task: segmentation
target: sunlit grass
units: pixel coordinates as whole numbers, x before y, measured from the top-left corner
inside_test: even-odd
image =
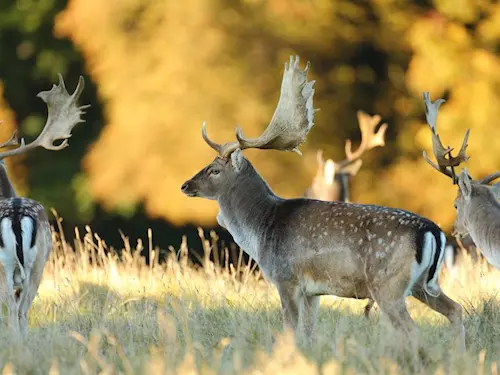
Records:
[[[124,236],[124,245],[120,252],[108,251],[104,242],[88,228],[84,236],[75,231],[76,240],[70,245],[54,233],[54,251],[46,267],[44,279],[31,311],[29,337],[24,344],[14,344],[5,333],[0,334],[0,363],[4,373],[59,374],[163,374],[167,373],[236,374],[316,374],[389,374],[430,373],[477,374],[484,367],[486,373],[496,373],[495,361],[500,358],[500,300],[495,294],[500,284],[500,274],[483,264],[474,264],[466,257],[455,279],[443,272],[442,282],[444,291],[464,305],[468,349],[466,355],[460,356],[455,352],[448,324],[443,318],[412,298],[407,299],[411,314],[419,324],[429,357],[424,361],[412,362],[376,313],[368,320],[361,315],[365,302],[325,297],[322,302],[313,347],[297,349],[290,334],[283,334],[279,300],[275,289],[254,272],[254,264],[225,265],[217,266],[208,260],[212,239],[201,238],[205,252],[204,267],[194,267],[188,260],[187,245],[184,241],[180,249],[172,249],[166,261],[158,264],[158,249],[145,245],[153,261],[149,266],[140,255],[145,246],[140,242],[133,247]]]

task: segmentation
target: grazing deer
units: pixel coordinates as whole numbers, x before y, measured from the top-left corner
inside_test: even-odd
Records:
[[[454,234],[459,237],[469,235],[487,261],[496,268],[500,269],[500,205],[498,198],[500,191],[500,184],[495,184],[490,187],[489,183],[500,177],[499,171],[491,174],[480,180],[473,180],[464,167],[458,177],[454,169],[468,160],[466,151],[470,128],[466,132],[462,144],[457,156],[452,156],[452,148],[443,146],[439,137],[436,126],[438,110],[444,99],[439,99],[434,102],[431,101],[429,93],[423,93],[427,123],[431,130],[433,151],[437,164],[431,161],[424,150],[423,157],[433,168],[452,179],[452,183],[459,186],[454,204],[457,212],[454,228]]]
[[[4,160],[8,157],[21,154],[40,146],[48,150],[59,151],[68,146],[68,139],[74,126],[83,121],[80,117],[87,106],[78,107],[77,101],[84,87],[84,81],[81,77],[74,93],[70,96],[66,89],[62,76],[59,74],[59,85],[54,85],[50,91],[40,92],[37,96],[47,103],[48,111],[48,117],[45,125],[40,135],[32,142],[26,145],[23,138],[19,144],[16,132],[6,143],[0,144],[0,148],[11,146],[19,146],[15,149],[0,152],[0,298],[7,307],[7,322],[11,330],[16,334],[20,332],[23,336],[27,334],[28,320],[28,312],[39,287],[45,263],[52,249],[52,242],[50,226],[46,212],[41,204],[31,199],[18,197],[8,177],[6,166]],[[56,140],[64,140],[58,145],[53,145]]]
[[[379,115],[371,116],[362,111],[357,112],[358,121],[361,132],[361,143],[357,150],[353,152],[351,140],[346,140],[345,147],[346,159],[335,163],[332,159],[324,160],[322,150],[317,150],[317,160],[318,166],[316,175],[311,186],[305,193],[305,197],[308,198],[330,201],[340,201],[349,202],[350,196],[349,182],[351,178],[357,174],[362,164],[362,157],[365,152],[378,146],[385,146],[384,136],[387,128],[387,124],[383,123],[375,134],[374,130],[379,125],[381,118]]]
[[[188,196],[216,200],[219,206],[218,223],[229,231],[235,242],[255,260],[266,278],[275,284],[279,293],[286,326],[310,339],[314,328],[321,294],[361,299],[373,298],[392,325],[411,343],[417,334],[416,327],[406,308],[405,298],[411,294],[430,307],[446,316],[459,332],[461,350],[465,349],[462,307],[443,294],[437,282],[446,238],[437,225],[427,219],[406,211],[386,207],[338,202],[328,202],[304,198],[284,199],[277,196],[242,153],[244,149],[253,148],[300,152],[298,148],[313,125],[313,81],[306,80],[310,64],[302,71],[299,67],[299,58],[290,57],[290,63],[285,65],[279,101],[271,122],[260,137],[253,139],[245,138],[240,128],[236,129],[236,141],[219,144],[208,138],[205,123],[202,127],[202,138],[219,154],[212,162],[183,184],[181,190]]]

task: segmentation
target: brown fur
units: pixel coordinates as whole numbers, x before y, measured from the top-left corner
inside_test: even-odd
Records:
[[[240,150],[236,150],[228,160],[219,157],[183,185],[182,189],[185,194],[217,200],[220,210],[217,219],[222,226],[228,229],[237,244],[255,259],[266,278],[275,283],[280,296],[286,325],[310,340],[314,325],[320,295],[330,294],[350,298],[370,298],[376,301],[391,323],[411,341],[416,337],[414,325],[405,308],[405,294],[410,286],[412,266],[417,252],[416,237],[422,228],[438,228],[431,221],[403,210],[377,206],[302,199],[283,199],[275,195],[248,160],[242,156]],[[462,336],[463,326],[457,316],[461,316],[461,306],[453,302],[448,308],[439,311],[450,319]],[[411,289],[420,290],[426,295],[423,276],[416,281]],[[463,350],[465,344],[461,340],[460,346]],[[442,298],[448,298],[441,292]]]
[[[248,148],[272,149],[297,152],[313,125],[313,81],[307,81],[308,64],[303,72],[299,67],[299,58],[290,57],[290,63],[285,65],[279,101],[271,122],[260,137],[249,140],[244,138],[240,128],[236,132],[237,141],[219,144],[208,138],[205,125],[202,126],[202,137],[219,155],[214,161],[181,186],[182,191],[189,196],[216,200],[219,206],[218,223],[230,232],[235,242],[255,260],[266,277],[276,285],[280,296],[285,324],[311,341],[319,303],[319,296],[329,294],[353,298],[373,298],[393,326],[407,338],[409,344],[418,342],[413,322],[406,309],[405,297],[414,290],[419,290],[433,298],[445,298],[438,285],[438,278],[444,247],[444,235],[434,223],[417,215],[401,210],[377,206],[321,201],[309,199],[284,199],[276,196],[247,159],[242,156],[241,150]],[[365,150],[382,145],[386,124],[381,125],[377,133],[372,133],[380,121],[380,116],[371,116],[358,112],[361,126],[362,138],[360,147],[353,153],[350,142],[346,143],[346,161],[340,163],[341,168],[353,164]],[[460,349],[465,350],[461,306],[453,302],[440,310],[460,333]]]

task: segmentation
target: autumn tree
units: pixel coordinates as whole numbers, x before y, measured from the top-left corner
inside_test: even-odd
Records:
[[[94,0],[71,0],[56,22],[56,36],[70,38],[83,52],[87,69],[97,84],[99,96],[104,105],[106,125],[84,161],[92,195],[109,209],[128,211],[143,203],[151,215],[164,217],[173,222],[215,223],[215,203],[184,198],[179,185],[215,156],[200,137],[200,124],[206,119],[211,137],[221,142],[233,140],[235,124],[241,125],[249,137],[260,133],[271,117],[278,95],[282,64],[292,52],[312,61],[312,76],[317,79],[316,106],[321,108],[308,142],[304,147],[305,157],[269,151],[249,151],[248,156],[278,193],[288,197],[301,195],[311,180],[314,167],[314,149],[321,147],[329,157],[342,159],[344,138],[356,138],[357,130],[355,111],[359,109],[380,114],[389,124],[387,147],[373,152],[355,181],[354,200],[400,207],[421,213],[449,227],[454,215],[451,202],[456,190],[423,162],[421,150],[430,148],[430,135],[423,122],[422,91],[431,91],[433,98],[444,95],[449,99],[438,119],[443,138],[454,144],[459,142],[466,127],[472,127],[470,168],[478,175],[493,171],[499,162],[494,151],[497,112],[500,107],[496,74],[500,9],[495,1],[437,0],[433,2],[320,0],[188,0],[184,1],[136,0],[105,2]]]

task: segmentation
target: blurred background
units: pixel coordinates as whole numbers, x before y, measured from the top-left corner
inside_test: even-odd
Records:
[[[50,152],[42,149],[8,162],[19,194],[31,197],[58,211],[67,230],[88,224],[112,245],[121,246],[119,229],[133,240],[146,237],[147,228],[153,228],[154,243],[163,248],[180,245],[181,235],[196,236],[196,226],[216,228],[216,203],[183,196],[180,185],[214,158],[214,152],[201,140],[201,121],[207,121],[209,136],[222,143],[234,139],[234,125],[241,125],[247,136],[257,136],[269,122],[277,102],[284,63],[292,53],[312,62],[311,78],[316,80],[315,107],[321,108],[307,142],[301,147],[304,156],[274,151],[249,150],[244,152],[279,196],[300,197],[311,184],[316,170],[316,149],[323,149],[325,158],[344,159],[344,141],[350,137],[356,145],[360,138],[356,114],[357,109],[379,115],[389,124],[385,147],[370,151],[359,174],[353,179],[351,200],[403,208],[425,215],[449,230],[453,224],[456,187],[424,162],[421,151],[430,149],[430,133],[424,122],[422,91],[431,91],[431,98],[446,97],[437,125],[444,143],[459,148],[466,128],[471,127],[468,168],[475,179],[500,169],[500,24],[500,5],[497,1],[463,0],[410,1],[406,0],[70,0],[0,0],[0,135],[7,138],[16,126],[27,140],[33,139],[45,125],[46,105],[35,95],[57,83],[57,72],[61,72],[71,93],[81,73],[88,83],[79,103],[92,105],[63,152]],[[220,227],[217,232],[230,239]]]

